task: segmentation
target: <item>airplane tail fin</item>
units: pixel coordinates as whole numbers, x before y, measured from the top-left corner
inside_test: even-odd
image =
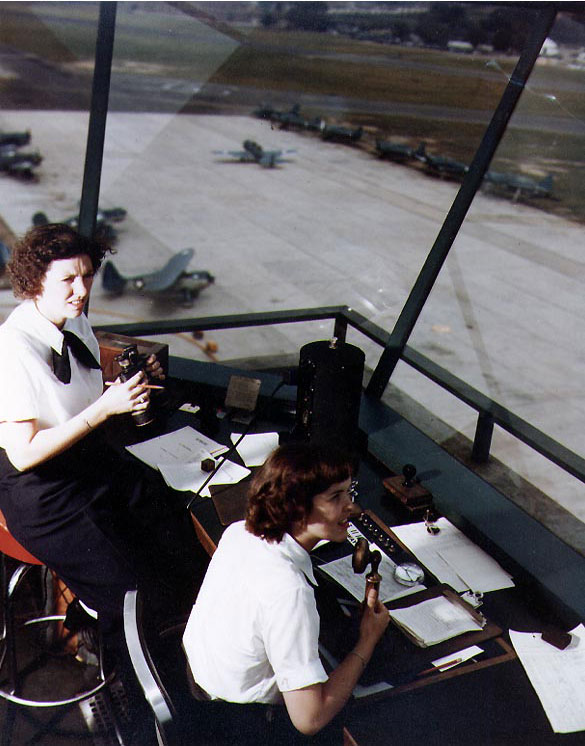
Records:
[[[112,294],[121,294],[123,291],[127,281],[119,272],[111,261],[108,261],[104,264],[102,276],[102,286],[105,291]]]

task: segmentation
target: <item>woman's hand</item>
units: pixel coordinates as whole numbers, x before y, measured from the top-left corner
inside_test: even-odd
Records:
[[[368,593],[364,607],[363,614],[360,625],[360,639],[371,642],[375,645],[381,637],[389,624],[390,619],[388,611],[383,604],[379,601],[377,591],[372,587]]]
[[[146,368],[148,375],[151,379],[157,379],[162,382],[165,378],[165,375],[163,371],[162,367],[155,354],[152,354],[147,358],[146,363]]]
[[[118,379],[114,382],[108,385],[106,389],[100,398],[99,402],[102,408],[105,418],[107,418],[111,415],[143,411],[148,407],[149,401],[149,390],[147,387],[147,379],[143,372],[140,371],[127,381],[123,382]]]

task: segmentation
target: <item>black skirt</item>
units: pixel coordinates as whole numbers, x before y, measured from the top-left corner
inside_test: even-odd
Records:
[[[4,450],[0,448],[0,506],[12,534],[27,550],[55,572],[80,599],[106,617],[121,617],[125,591],[139,586],[153,603],[177,613],[187,612],[191,607],[207,560],[196,538],[191,519],[178,494],[170,491],[158,473],[129,456],[125,457],[108,445],[100,432],[95,431],[63,453],[35,468],[20,473],[13,467]]]

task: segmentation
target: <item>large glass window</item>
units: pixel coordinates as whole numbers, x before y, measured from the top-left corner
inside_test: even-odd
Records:
[[[116,249],[109,283],[98,277],[91,302],[91,320],[97,324],[347,305],[391,332],[511,75],[540,5],[467,3],[119,2],[99,208]],[[506,134],[408,344],[580,454],[580,351],[583,136],[583,26],[568,12],[560,13]],[[76,215],[81,189],[98,10],[98,3],[0,3],[2,131],[32,131],[30,147],[44,158],[29,181],[0,173],[3,239],[27,229],[37,212],[56,222]],[[297,355],[301,344],[331,335],[331,322],[315,322],[207,333],[202,340],[185,333],[168,338],[175,354],[225,361],[270,355]],[[410,399],[449,440],[453,431],[473,437],[476,414],[401,363],[392,377],[388,395]],[[536,462],[536,457],[498,432],[493,449],[499,458],[580,516],[581,486]],[[194,252],[185,269],[204,273],[188,290],[144,294],[133,279],[158,270],[185,248]],[[381,349],[353,331],[349,338],[366,351],[368,367],[375,368]],[[5,315],[15,302],[3,291],[0,310]]]

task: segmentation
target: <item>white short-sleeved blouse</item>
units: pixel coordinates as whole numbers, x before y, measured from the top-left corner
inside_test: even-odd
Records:
[[[316,585],[309,554],[287,533],[279,543],[266,541],[249,533],[243,521],[230,525],[224,533],[213,556],[184,633],[183,644],[195,680],[211,697],[239,703],[282,703],[281,692],[299,689],[328,679],[318,654],[319,620],[313,589],[307,580]]]
[[[84,368],[70,353],[71,379],[70,384],[64,384],[55,376],[52,366],[52,349],[61,354],[63,343],[63,334],[55,325],[41,314],[32,300],[27,300],[15,308],[0,328],[0,349],[2,353],[2,362],[0,366],[0,423],[37,419],[40,428],[51,427],[65,422],[95,401],[103,391],[101,370]],[[78,318],[66,320],[64,328],[79,336],[99,362],[99,346],[86,315],[82,314]],[[2,447],[2,429],[0,425],[0,447]]]

